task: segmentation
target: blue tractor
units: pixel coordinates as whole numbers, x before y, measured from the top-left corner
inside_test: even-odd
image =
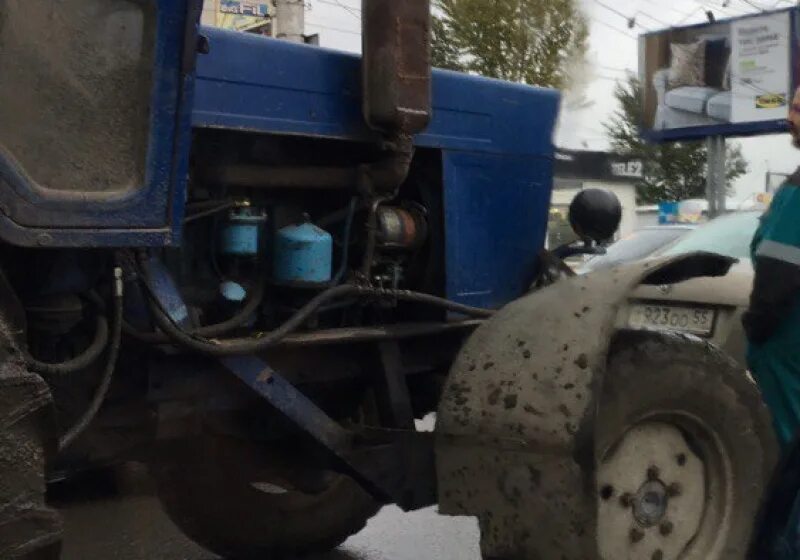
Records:
[[[87,469],[129,461],[148,462],[166,512],[189,537],[224,557],[277,559],[332,548],[362,527],[384,502],[412,509],[439,502],[443,511],[479,515],[486,557],[587,558],[598,527],[592,433],[604,366],[614,334],[613,317],[629,287],[642,281],[663,284],[725,266],[712,258],[667,263],[610,280],[561,281],[513,304],[541,277],[559,278],[564,267],[542,259],[551,190],[558,92],[430,69],[429,1],[364,0],[364,57],[198,26],[200,5],[191,0],[3,0],[0,9],[0,558],[58,558],[62,531],[60,518],[44,501],[47,481]],[[644,491],[633,488],[623,515],[658,528],[671,492],[654,471]],[[602,443],[609,448],[636,418],[605,418]],[[614,345],[626,349],[676,342],[640,333]],[[415,420],[439,409],[439,435],[415,431]],[[698,427],[681,416],[680,431],[666,431],[658,453]],[[683,342],[707,363],[722,359],[695,340]],[[590,195],[575,226],[593,232]],[[616,557],[618,525],[612,524],[604,558]],[[746,414],[737,432],[749,444],[757,438]],[[753,392],[740,382],[723,393],[727,400]],[[739,497],[717,506],[726,523]],[[699,542],[681,525],[674,543]],[[650,435],[676,415],[666,416],[643,430]],[[707,450],[698,447],[679,452],[693,461]],[[614,410],[625,409],[618,383]],[[604,503],[621,496],[603,487]],[[758,500],[760,479],[747,481]],[[464,339],[480,326],[463,352]],[[694,387],[685,374],[679,386]]]

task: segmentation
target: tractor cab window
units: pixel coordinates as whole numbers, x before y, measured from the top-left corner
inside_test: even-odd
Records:
[[[0,8],[0,167],[41,189],[95,193],[121,193],[144,184],[149,129],[156,28],[156,0],[3,0]]]

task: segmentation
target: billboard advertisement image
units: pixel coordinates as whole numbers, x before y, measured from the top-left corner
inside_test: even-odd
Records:
[[[269,2],[262,0],[258,1],[254,0],[219,0],[218,14],[216,24],[219,27],[240,31],[246,31],[256,27],[263,26],[271,15]]]
[[[670,140],[718,135],[731,136],[783,131],[795,85],[794,65],[797,43],[794,27],[795,13],[791,9],[744,17],[731,20],[649,33],[640,37],[640,77],[643,87],[643,135],[653,140]]]

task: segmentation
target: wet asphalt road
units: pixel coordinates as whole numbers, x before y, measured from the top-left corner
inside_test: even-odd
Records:
[[[63,560],[215,560],[219,557],[205,551],[182,536],[162,511],[156,499],[148,495],[131,495],[119,497],[105,495],[90,498],[70,499],[58,505],[64,514],[66,534]],[[472,519],[439,516],[433,508],[407,514],[394,507],[386,507],[373,519],[361,533],[352,537],[336,551],[311,560],[479,560],[477,523]]]

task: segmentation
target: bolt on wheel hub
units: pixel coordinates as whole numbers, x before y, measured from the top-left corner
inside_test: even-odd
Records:
[[[668,501],[667,488],[660,480],[649,481],[642,485],[636,494],[633,501],[633,516],[640,524],[646,527],[651,527],[657,524],[664,519],[667,511]]]
[[[682,557],[701,529],[707,490],[706,472],[703,460],[691,450],[682,432],[674,425],[664,422],[650,421],[636,425],[625,433],[608,451],[598,467],[598,546],[603,560],[676,560]]]

